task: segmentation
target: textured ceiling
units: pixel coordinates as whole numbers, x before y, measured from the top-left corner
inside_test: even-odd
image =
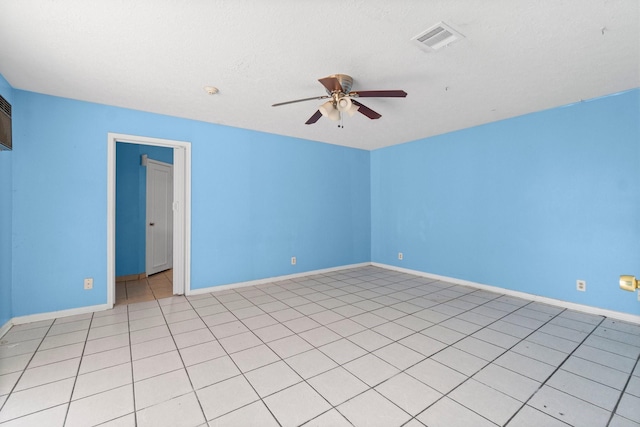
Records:
[[[65,97],[365,149],[375,149],[640,87],[640,2],[636,0],[396,0],[269,0],[200,0],[188,1],[166,0],[0,0],[0,72],[14,88]],[[323,101],[310,101],[272,108],[271,103],[326,94],[317,79],[338,72],[354,77],[353,90],[404,89],[408,98],[362,98],[361,102],[383,115],[381,119],[371,120],[360,114],[344,118],[344,129],[324,117],[311,126],[304,124]],[[410,39],[442,20],[466,37],[436,52],[427,52]],[[211,97],[202,89],[207,85],[218,86],[220,93]]]

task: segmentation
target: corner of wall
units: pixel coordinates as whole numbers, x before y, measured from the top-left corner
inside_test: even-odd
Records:
[[[5,328],[10,327],[10,320],[12,316],[12,243],[12,219],[13,213],[12,192],[13,182],[12,153],[8,151],[0,151],[0,337],[5,332]],[[13,102],[13,88],[0,73],[0,94],[11,103]]]

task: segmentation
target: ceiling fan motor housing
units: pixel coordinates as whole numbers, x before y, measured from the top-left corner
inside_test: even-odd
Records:
[[[335,74],[328,77],[336,78],[342,89],[341,91],[339,87],[334,88],[332,92],[327,88],[327,92],[330,96],[334,92],[338,91],[344,94],[348,94],[351,90],[353,83],[353,79],[351,76],[344,74]]]

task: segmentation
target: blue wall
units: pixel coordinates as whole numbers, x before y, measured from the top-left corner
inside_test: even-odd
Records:
[[[106,303],[106,223],[107,133],[111,132],[188,141],[192,141],[192,247],[191,285],[193,289],[370,261],[369,152],[268,134],[14,90],[14,120],[13,183],[13,317]],[[94,290],[84,291],[81,286],[85,277],[94,277]],[[298,256],[298,265],[290,266],[290,256]]]
[[[13,154],[9,151],[0,151],[0,327],[6,323],[12,316],[12,295],[11,286],[12,264],[12,158]],[[13,91],[11,87],[1,74],[0,77],[0,93],[9,103],[13,104]]]
[[[640,314],[640,306],[635,295],[618,289],[618,275],[623,274],[640,274],[640,101],[640,90],[633,91],[378,150],[371,153],[372,261],[398,266],[617,311]],[[576,292],[576,279],[587,280],[587,293]],[[404,261],[398,261],[397,253],[404,252]]]
[[[326,144],[229,128],[220,128],[222,134],[212,137],[203,126],[198,129],[198,140],[206,141],[192,156],[192,248],[204,248],[192,251],[192,287],[203,287],[295,273],[355,263],[370,262],[370,207],[369,152]],[[207,171],[208,179],[198,179],[194,171]],[[297,256],[297,266],[290,266],[290,256]]]
[[[638,90],[370,152],[275,135],[36,94],[13,89],[0,78],[0,92],[14,104],[14,151],[0,153],[0,325],[13,317],[106,303],[106,220],[107,132],[192,141],[192,247],[191,284],[194,289],[369,261],[379,262],[638,315],[639,306],[634,295],[617,290],[618,274],[640,273],[640,183],[637,172],[640,161],[640,94]],[[587,280],[587,293],[575,292],[575,279]],[[82,290],[83,277],[94,277],[94,290]],[[298,257],[298,265],[290,266],[290,256]],[[398,251],[404,252],[404,262],[397,261]]]
[[[146,167],[141,165],[141,157],[144,153],[151,159],[166,163],[173,164],[173,148],[123,143],[116,143],[116,277],[145,273],[146,224]]]

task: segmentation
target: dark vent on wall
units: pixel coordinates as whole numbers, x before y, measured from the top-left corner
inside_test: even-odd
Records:
[[[413,38],[414,41],[418,43],[422,47],[430,51],[437,50],[465,37],[442,22],[440,22]]]
[[[5,98],[0,95],[0,111],[1,111],[10,117],[11,117],[11,106],[7,100]]]
[[[12,142],[12,123],[11,114],[12,110],[11,105],[5,98],[0,95],[0,150],[12,150],[13,147]]]

